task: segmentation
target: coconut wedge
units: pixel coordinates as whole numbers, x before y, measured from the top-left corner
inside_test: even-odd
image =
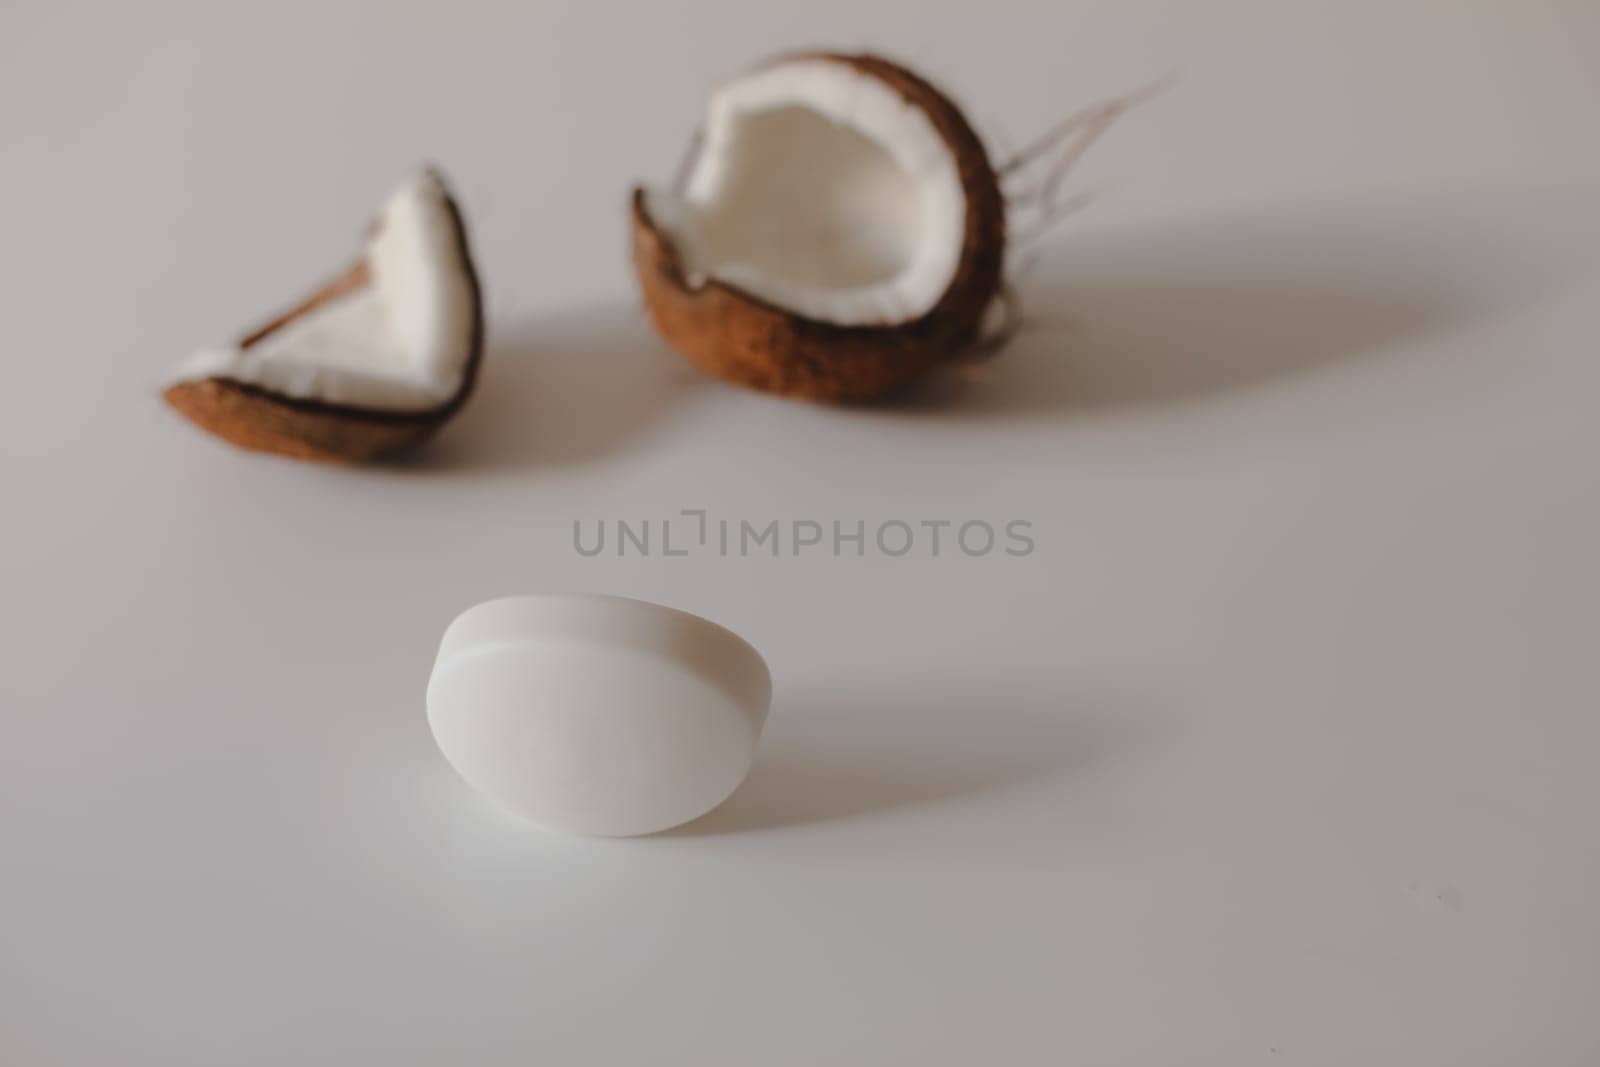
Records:
[[[971,346],[1001,286],[1006,239],[1004,200],[996,173],[977,134],[954,104],[928,81],[878,56],[810,53],[779,58],[730,80],[712,95],[698,140],[675,187],[636,189],[632,201],[633,258],[648,311],[664,339],[702,370],[737,383],[790,396],[831,402],[879,398]]]
[[[481,294],[461,213],[438,171],[426,168],[390,195],[371,228],[362,258],[299,305],[265,324],[234,345],[202,350],[185,363],[164,390],[166,400],[195,423],[238,446],[300,458],[336,462],[361,462],[409,449],[427,438],[462,407],[474,385],[482,354],[484,330]]]

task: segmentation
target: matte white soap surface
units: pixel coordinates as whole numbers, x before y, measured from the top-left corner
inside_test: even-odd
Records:
[[[659,605],[620,597],[566,594],[517,596],[489,601],[465,611],[446,629],[430,680],[426,702],[430,726],[444,756],[469,783],[505,807],[539,824],[579,833],[618,836],[652,833],[689,821],[719,805],[738,786],[749,770],[772,695],[770,675],[762,657],[738,635],[701,617]]]

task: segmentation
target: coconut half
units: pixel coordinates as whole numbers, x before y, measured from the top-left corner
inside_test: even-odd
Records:
[[[164,390],[167,402],[199,425],[241,447],[321,461],[364,461],[410,448],[429,436],[462,407],[475,382],[483,343],[482,299],[462,217],[440,174],[431,168],[414,175],[388,198],[371,229],[362,258],[295,308],[275,318],[234,345],[202,350],[185,363]]]
[[[797,397],[841,401],[879,398],[970,346],[1001,285],[1006,236],[1002,189],[979,138],[954,104],[925,80],[889,60],[869,55],[802,54],[777,59],[728,81],[711,96],[702,131],[675,187],[636,189],[632,203],[634,260],[649,313],[666,340],[701,369],[741,384]]]

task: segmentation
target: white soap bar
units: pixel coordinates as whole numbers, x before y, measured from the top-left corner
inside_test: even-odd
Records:
[[[752,646],[730,631],[695,615],[638,600],[596,595],[513,596],[484,603],[465,611],[446,629],[428,686],[427,711],[432,732],[445,757],[469,783],[502,805],[539,824],[579,833],[614,836],[652,833],[692,820],[721,803],[746,777],[768,709],[772,686],[766,664]]]

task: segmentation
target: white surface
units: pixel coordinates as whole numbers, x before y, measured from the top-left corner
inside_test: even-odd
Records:
[[[184,381],[218,377],[257,385],[286,396],[386,410],[417,411],[442,406],[458,393],[473,350],[478,315],[469,264],[463,261],[459,226],[440,178],[429,169],[407,178],[387,199],[375,219],[351,228],[371,230],[362,254],[371,281],[294,318],[247,348],[232,345],[202,350],[183,365],[175,380]],[[255,321],[236,330],[240,337],[287,310],[287,306],[261,311]],[[303,283],[304,296],[316,291],[343,268],[328,267],[320,278]]]
[[[1187,4],[794,5],[465,6],[366,12],[340,6],[8,7],[0,14],[0,275],[11,403],[3,424],[5,669],[0,684],[0,1060],[12,1065],[907,1063],[1582,1065],[1600,1048],[1597,815],[1600,387],[1600,145],[1594,137],[1596,15],[1592,4]],[[811,42],[889,46],[943,79],[1016,144],[1073,107],[1183,65],[1184,81],[1105,137],[1073,181],[1111,189],[1046,251],[1024,291],[1043,323],[969,387],[895,411],[818,410],[700,382],[663,351],[640,321],[625,260],[627,187],[668,172],[712,81],[768,50]],[[546,835],[497,814],[438,758],[422,711],[427,669],[442,627],[468,604],[514,590],[587,589],[664,601],[730,624],[768,657],[776,694],[756,768],[727,805],[683,832],[623,842]],[[448,166],[476,228],[495,336],[482,391],[416,469],[343,472],[233,452],[160,407],[153,387],[177,354],[250,320],[342,255],[374,192],[423,157]],[[663,518],[697,506],[736,520],[1030,519],[1033,555],[581,557],[572,520]]]
[[[775,63],[733,78],[713,92],[681,188],[656,188],[649,197],[651,219],[668,230],[694,284],[713,277],[810,318],[845,325],[898,323],[924,315],[940,301],[952,283],[965,245],[966,200],[957,159],[924,110],[879,79],[832,60],[810,59]]]
[[[758,653],[737,635],[702,618],[663,606],[621,597],[562,594],[500,598],[468,609],[446,629],[427,689],[428,721],[442,752],[467,782],[512,812],[543,826],[593,835],[624,836],[659,832],[703,815],[729,796],[747,775],[771,697],[770,673]]]

